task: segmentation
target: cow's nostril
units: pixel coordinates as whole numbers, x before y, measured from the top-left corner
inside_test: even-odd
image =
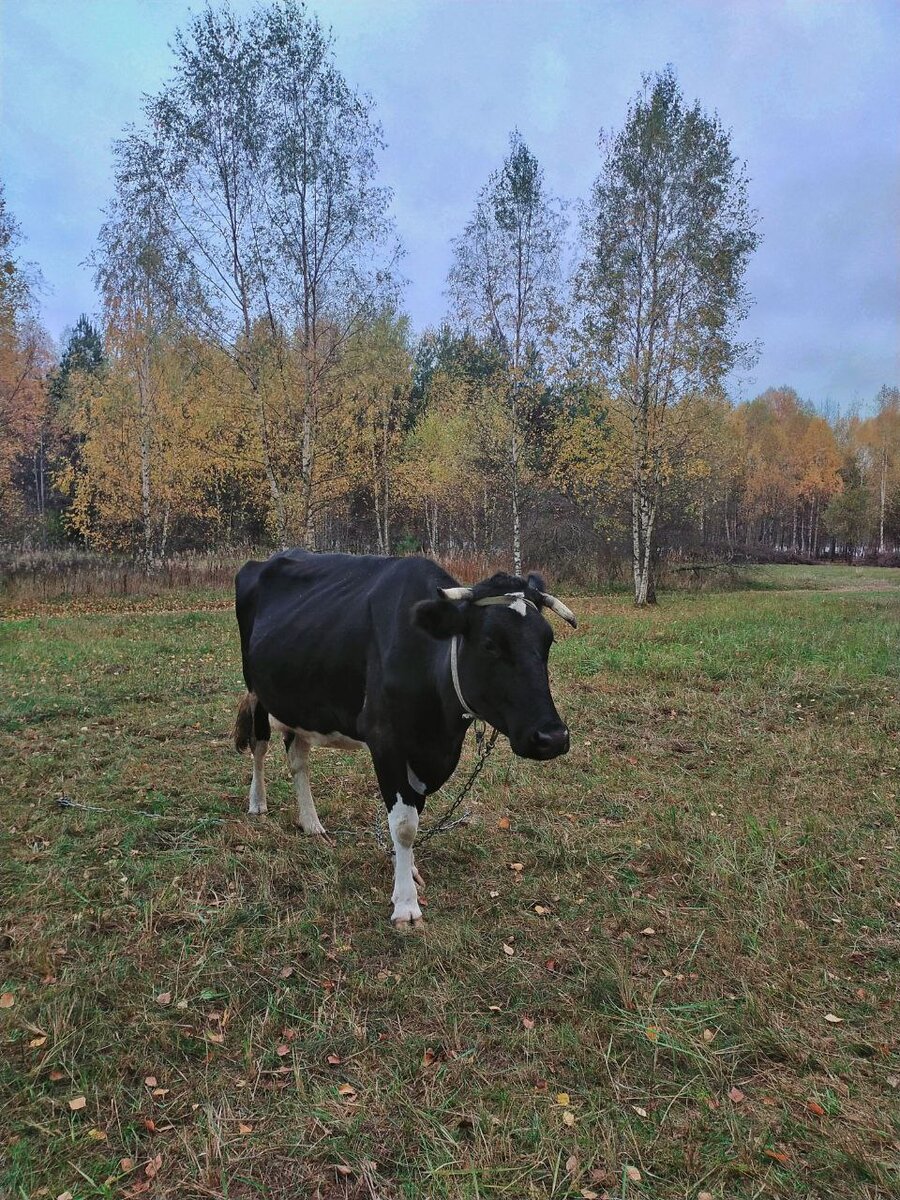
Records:
[[[529,738],[530,747],[533,753],[542,757],[552,757],[566,752],[569,747],[569,730],[561,725],[549,731],[535,731]]]

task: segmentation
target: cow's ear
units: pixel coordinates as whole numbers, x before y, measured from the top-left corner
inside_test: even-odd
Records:
[[[434,638],[445,639],[465,632],[468,622],[466,608],[444,598],[417,602],[412,609],[412,623]]]
[[[531,572],[527,578],[527,584],[530,589],[542,593],[547,591],[546,583],[541,575],[536,572]]]

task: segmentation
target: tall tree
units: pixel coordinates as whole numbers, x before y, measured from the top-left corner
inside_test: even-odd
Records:
[[[643,89],[631,102],[623,129],[613,136],[601,135],[602,168],[582,217],[583,257],[574,283],[581,345],[589,371],[604,385],[613,413],[612,434],[623,441],[631,476],[632,564],[636,604],[644,605],[650,597],[654,530],[665,477],[673,412],[688,395],[716,390],[727,372],[750,353],[736,338],[736,327],[749,304],[743,281],[747,261],[759,241],[747,196],[747,178],[732,154],[730,137],[717,118],[685,103],[672,67],[659,74],[645,79]]]
[[[503,355],[505,404],[508,416],[506,442],[514,571],[521,573],[521,477],[528,433],[527,410],[534,397],[530,393],[539,388],[539,360],[560,324],[560,274],[565,228],[561,204],[548,192],[541,167],[517,130],[511,135],[509,152],[501,167],[491,175],[478,197],[474,214],[454,248],[454,260],[449,276],[449,288],[457,322],[493,343]]]
[[[0,183],[0,524],[11,528],[30,514],[42,519],[47,488],[47,422],[46,379],[52,364],[47,337],[38,319],[35,292],[39,277],[34,267],[20,260],[17,251],[22,238],[19,226],[6,204],[3,188]]]
[[[856,432],[858,440],[866,452],[877,500],[878,528],[877,544],[879,554],[886,551],[885,530],[890,490],[900,484],[900,388],[883,386],[876,399],[876,414],[861,424]]]
[[[216,342],[242,370],[272,504],[276,537],[284,544],[292,534],[314,542],[317,430],[323,404],[335,393],[326,387],[328,373],[336,366],[343,343],[372,304],[373,293],[385,288],[395,247],[390,245],[389,192],[376,184],[376,159],[382,143],[370,100],[349,87],[335,64],[332,39],[301,3],[281,0],[240,19],[227,7],[205,8],[175,40],[175,73],[161,92],[145,101],[146,123],[119,143],[120,177],[140,178],[161,200],[170,243],[166,261],[177,269],[181,312],[193,331]],[[285,496],[298,487],[295,465],[299,465],[300,529],[288,529],[295,508]],[[283,455],[279,442],[296,443],[298,454]],[[286,477],[278,466],[287,460],[293,468]]]

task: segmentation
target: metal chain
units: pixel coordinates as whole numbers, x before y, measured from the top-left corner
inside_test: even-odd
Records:
[[[468,779],[456,797],[441,817],[418,837],[417,844],[421,845],[437,835],[468,821],[471,814],[467,809],[462,815],[454,820],[452,818],[472,788],[493,750],[500,732],[494,727],[489,738],[485,739],[486,725],[482,722],[475,721],[476,747],[476,761]]]

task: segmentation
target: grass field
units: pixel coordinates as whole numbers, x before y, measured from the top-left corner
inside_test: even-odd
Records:
[[[572,727],[572,753],[548,765],[522,762],[501,746],[478,785],[472,823],[431,842],[417,858],[427,881],[426,931],[404,937],[389,927],[391,866],[370,832],[379,803],[368,757],[324,751],[312,755],[313,791],[335,845],[324,848],[293,829],[290,779],[281,753],[269,754],[269,819],[245,816],[249,761],[234,755],[229,731],[241,690],[236,630],[225,593],[165,597],[166,612],[33,613],[1,624],[0,785],[3,801],[0,961],[0,1196],[304,1198],[609,1198],[633,1200],[888,1198],[898,1186],[897,892],[897,814],[900,789],[900,574],[835,568],[770,568],[753,571],[747,591],[665,594],[656,610],[637,613],[622,596],[566,597],[582,619],[578,633],[558,632],[552,671],[558,707]],[[59,809],[57,796],[104,810]]]

